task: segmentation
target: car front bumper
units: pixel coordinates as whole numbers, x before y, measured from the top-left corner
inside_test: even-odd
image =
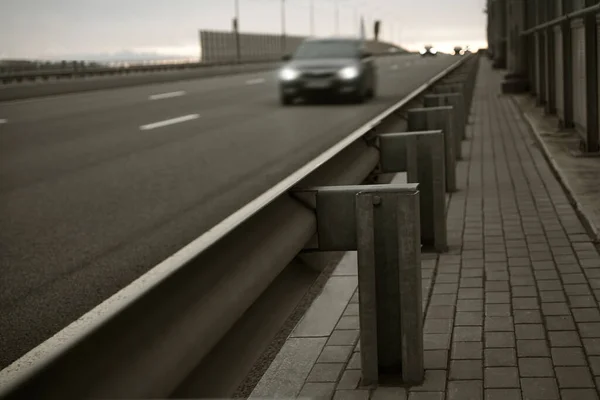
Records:
[[[282,94],[288,96],[306,96],[323,94],[340,95],[351,95],[360,91],[362,87],[362,77],[358,77],[351,80],[343,80],[339,78],[323,78],[315,79],[303,78],[287,81],[280,80],[280,89]]]

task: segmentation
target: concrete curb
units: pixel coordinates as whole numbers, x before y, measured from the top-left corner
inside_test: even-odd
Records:
[[[583,205],[579,201],[574,191],[571,187],[565,174],[562,169],[555,160],[551,152],[541,136],[535,128],[530,116],[525,111],[516,100],[515,95],[510,95],[510,99],[520,112],[524,119],[527,123],[533,136],[550,168],[554,175],[565,192],[569,201],[574,208],[579,218],[591,239],[594,244],[600,244],[600,230],[595,224]]]

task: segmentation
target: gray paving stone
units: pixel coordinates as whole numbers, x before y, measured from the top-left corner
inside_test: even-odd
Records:
[[[482,360],[453,360],[450,365],[449,381],[450,380],[454,381],[459,380],[479,380],[483,379],[483,365]]]
[[[519,388],[519,377],[518,368],[514,367],[486,367],[484,372],[485,376],[484,384],[486,388]]]
[[[464,359],[483,359],[483,343],[479,342],[453,342],[451,357],[453,360]]]
[[[411,387],[409,391],[416,392],[444,392],[446,385],[447,375],[446,371],[440,370],[425,370],[425,380],[423,384],[424,385]]]
[[[562,347],[560,348],[552,348],[551,351],[553,362],[555,366],[584,366],[588,363],[586,363],[585,355],[582,348],[578,347]]]
[[[424,334],[424,350],[444,350],[450,348],[450,334]]]
[[[357,389],[360,381],[362,377],[362,372],[359,370],[347,370],[344,371],[340,380],[337,387],[338,391],[340,389],[348,390]]]
[[[483,312],[456,312],[455,326],[483,326]]]
[[[482,312],[484,309],[484,302],[482,299],[478,300],[460,300],[460,298],[457,302],[456,312]]]
[[[428,308],[428,309],[426,317],[432,319],[436,318],[447,319],[449,315],[454,315],[455,310],[455,306],[432,306]]]
[[[297,398],[308,398],[318,400],[327,400],[331,399],[334,393],[335,387],[335,383],[316,383],[308,382],[304,384]]]
[[[549,316],[545,318],[546,326],[549,331],[559,331],[576,330],[576,326],[572,317],[570,316]]]
[[[409,396],[409,400],[444,400],[445,398],[445,393],[443,392],[412,392]]]
[[[552,362],[550,358],[519,358],[519,373],[521,377],[554,377],[554,371]]]
[[[563,291],[540,291],[540,296],[542,303],[563,303],[567,301],[566,297]]]
[[[559,280],[547,280],[545,281],[541,281],[537,282],[538,290],[543,291],[550,291],[563,290],[562,282]]]
[[[370,390],[336,390],[333,400],[369,400],[370,394]]]
[[[572,309],[579,308],[585,308],[596,307],[598,303],[595,297],[590,295],[582,295],[584,296],[576,295],[571,295],[567,298]]]
[[[510,289],[508,282],[504,281],[490,281],[486,282],[485,287],[486,292],[508,292]]]
[[[587,367],[556,367],[556,373],[560,389],[561,388],[587,388],[585,387],[594,388],[594,383],[591,373]]]
[[[514,322],[512,317],[486,317],[485,320],[484,330],[487,332],[509,332],[514,330]]]
[[[510,303],[510,293],[508,292],[487,292],[485,295],[485,300],[486,304],[506,304]]]
[[[485,400],[522,400],[521,394],[521,390],[517,389],[485,389]]]
[[[539,310],[514,310],[514,320],[515,324],[542,324],[542,316]]]
[[[589,358],[589,365],[592,371],[593,375],[598,376],[600,376],[600,357],[594,356],[590,357]]]
[[[342,316],[339,321],[335,328],[335,329],[340,330],[358,330],[359,328],[359,317],[357,316]]]
[[[485,332],[485,348],[515,348],[515,336],[513,332]]]
[[[510,304],[486,304],[485,307],[485,316],[511,316],[512,313]]]
[[[448,365],[448,351],[444,350],[428,350],[424,352],[424,364],[426,369],[446,369]]]
[[[581,341],[577,332],[575,331],[553,331],[547,333],[552,347],[576,347],[581,346]]]
[[[533,324],[524,324],[522,325],[515,325],[515,332],[517,340],[538,339],[545,339],[545,330],[543,325]]]
[[[372,392],[371,400],[407,400],[407,394],[406,389],[402,388],[390,387],[378,387]]]
[[[436,294],[457,294],[458,292],[458,284],[454,283],[446,284],[440,283],[436,283],[434,286],[433,293]]]
[[[355,304],[349,303],[345,310],[343,315],[346,316],[358,316],[359,314],[359,308],[358,304]]]
[[[483,385],[481,380],[467,380],[465,381],[455,381],[449,382],[447,392],[447,400],[483,400]]]
[[[349,362],[348,363],[346,368],[349,369],[360,369],[361,367],[361,359],[360,352],[354,352],[351,357]]]
[[[521,384],[523,396],[523,400],[560,400],[560,395],[556,379],[552,378],[521,378]]]
[[[600,338],[600,323],[596,323],[596,322],[591,323],[585,322],[587,323],[580,323],[578,324],[579,332],[582,338]]]
[[[535,286],[520,286],[518,287],[514,287],[512,291],[512,294],[513,298],[517,297],[536,297],[539,295]]]
[[[573,309],[572,311],[574,319],[577,323],[584,322],[596,322],[600,321],[600,311],[596,308],[583,308],[579,309]]]
[[[327,343],[327,345],[351,346],[355,345],[358,339],[359,335],[359,330],[334,330]]]
[[[521,297],[523,298],[513,298],[512,301],[513,309],[516,310],[536,310],[540,308],[540,306],[537,298],[525,297]]]
[[[317,362],[322,363],[346,363],[350,357],[353,351],[353,346],[325,346],[322,352],[317,361]]]
[[[582,339],[583,344],[585,348],[586,353],[591,356],[594,355],[600,355],[600,339],[596,338],[585,338],[587,339]]]
[[[453,324],[453,319],[426,319],[424,325],[423,324],[424,333],[450,334],[452,332]]]
[[[546,340],[517,340],[517,357],[550,357],[550,352]]]
[[[599,400],[598,394],[595,389],[562,389],[561,392],[561,400]]]
[[[489,349],[485,349],[484,357],[485,365],[487,367],[506,367],[517,366],[517,360],[516,353],[515,349],[511,348]]]
[[[482,327],[477,327],[467,326],[465,327],[455,327],[453,333],[453,341],[458,342],[476,342],[482,340]]]
[[[542,313],[547,316],[570,315],[571,313],[569,308],[566,303],[542,303]]]
[[[344,368],[344,363],[316,363],[308,376],[307,382],[336,382],[339,378]]]

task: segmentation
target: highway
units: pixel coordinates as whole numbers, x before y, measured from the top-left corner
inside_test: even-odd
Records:
[[[361,105],[339,104],[279,106],[274,72],[253,73],[26,100],[0,104],[0,350],[0,369],[6,366],[148,270],[331,145],[456,61],[455,57],[445,56],[423,59],[417,55],[379,58],[379,86],[377,99]]]

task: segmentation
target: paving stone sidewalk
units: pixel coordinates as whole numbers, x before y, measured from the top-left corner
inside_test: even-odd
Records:
[[[424,385],[410,388],[364,388],[360,386],[357,293],[349,290],[341,297],[326,289],[313,309],[325,314],[325,308],[338,307],[341,318],[335,320],[328,336],[318,336],[324,329],[292,335],[251,397],[328,399],[489,400],[578,400],[599,399],[600,371],[600,257],[568,199],[533,140],[527,124],[511,98],[500,95],[500,73],[492,70],[488,60],[482,59],[473,105],[474,109],[468,140],[463,143],[464,160],[458,164],[459,191],[451,196],[448,214],[450,251],[436,260],[425,260],[424,296],[429,295],[424,326],[426,377]],[[350,259],[336,276],[355,279]],[[312,340],[310,346],[300,343],[301,339]]]

